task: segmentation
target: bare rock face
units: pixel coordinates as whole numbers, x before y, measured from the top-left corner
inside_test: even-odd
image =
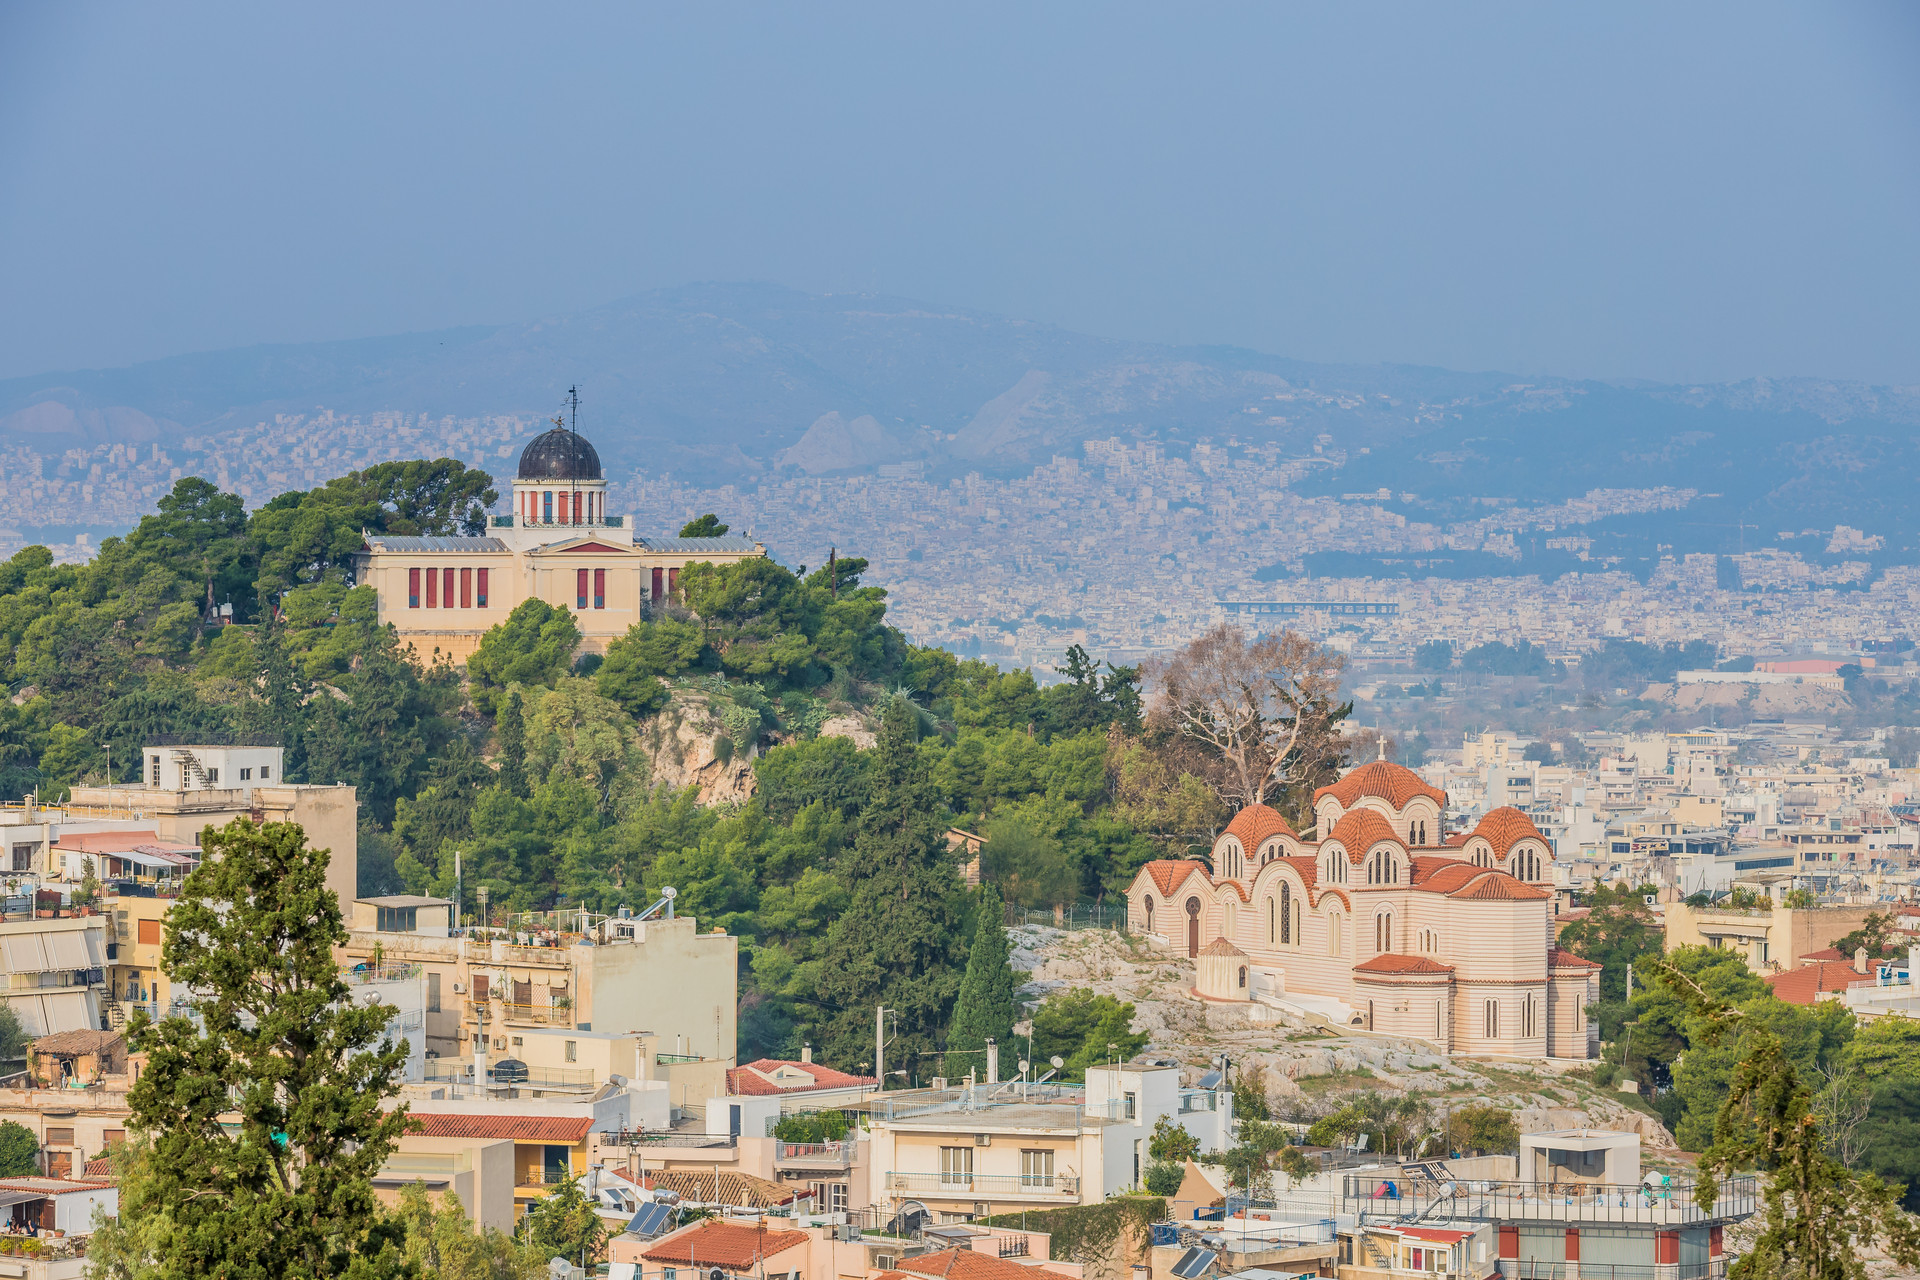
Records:
[[[641,729],[640,744],[649,757],[652,783],[676,788],[697,787],[697,802],[703,805],[740,804],[754,794],[756,782],[751,763],[757,753],[752,747],[745,751],[734,750],[725,761],[716,754],[716,743],[726,732],[705,695],[687,690],[675,690],[667,705]]]
[[[834,717],[824,722],[817,733],[821,737],[844,737],[850,739],[858,749],[871,749],[877,745],[877,735],[860,717],[847,715]]]

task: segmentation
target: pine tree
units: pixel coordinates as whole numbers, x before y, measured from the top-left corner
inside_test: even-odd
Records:
[[[509,689],[505,696],[498,719],[496,733],[500,763],[499,781],[512,795],[525,799],[530,793],[525,769],[526,742],[523,700],[519,689]]]
[[[1009,962],[1009,950],[1000,895],[991,884],[982,889],[976,930],[947,1038],[948,1051],[983,1049],[989,1038],[1006,1047],[1009,1043],[1016,1014],[1014,974]]]
[[[397,1090],[407,1047],[384,1038],[393,1007],[355,1002],[340,974],[332,949],[348,940],[337,899],[326,886],[327,851],[309,850],[299,825],[239,820],[203,835],[205,861],[190,875],[168,917],[161,961],[176,990],[192,991],[198,1022],[177,1016],[155,1023],[137,1012],[128,1037],[133,1051],[147,1053],[147,1067],[128,1095],[132,1123],[150,1141],[141,1176],[124,1187],[120,1214],[141,1239],[166,1241],[139,1273],[160,1277],[397,1277],[416,1274],[399,1252],[405,1228],[384,1213],[371,1184],[407,1124],[405,1108],[382,1109]]]
[[[871,800],[862,810],[856,841],[835,862],[851,893],[851,903],[830,929],[815,973],[815,1001],[832,1012],[823,1029],[823,1057],[846,1069],[872,1062],[875,1007],[883,1005],[897,1014],[891,1022],[887,1063],[911,1069],[916,1056],[932,1055],[949,1020],[960,979],[965,895],[946,849],[941,801],[917,748],[917,723],[907,707],[890,704],[885,714]]]
[[[1900,1209],[1899,1190],[1870,1173],[1857,1175],[1830,1154],[1813,1089],[1801,1077],[1777,1034],[1715,997],[1669,961],[1657,961],[1653,976],[1689,1008],[1698,1031],[1696,1042],[1714,1046],[1745,1031],[1744,1052],[1716,1121],[1714,1144],[1701,1154],[1696,1200],[1709,1211],[1722,1191],[1722,1180],[1739,1169],[1764,1170],[1764,1224],[1750,1252],[1730,1270],[1731,1280],[1868,1280],[1867,1252],[1876,1247],[1905,1269],[1920,1266],[1920,1223]]]

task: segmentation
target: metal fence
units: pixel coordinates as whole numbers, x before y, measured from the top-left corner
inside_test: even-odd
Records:
[[[1342,1177],[1343,1211],[1380,1223],[1417,1217],[1448,1217],[1478,1220],[1679,1225],[1751,1216],[1758,1207],[1757,1180],[1751,1176],[1724,1180],[1711,1208],[1700,1203],[1691,1184],[1661,1186],[1457,1180],[1439,1184],[1400,1175],[1352,1174]]]
[[[1125,902],[1113,903],[1077,904],[1047,908],[1025,908],[1009,905],[1005,908],[1004,918],[1007,927],[1040,926],[1069,930],[1108,929],[1128,933],[1128,908]]]

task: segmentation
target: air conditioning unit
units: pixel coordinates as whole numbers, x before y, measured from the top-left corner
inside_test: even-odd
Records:
[[[1643,904],[1650,907],[1657,904],[1657,894],[1647,894],[1643,896]]]
[[[458,982],[452,983],[452,991],[456,994],[465,994],[465,984]]]
[[[986,1147],[991,1145],[991,1136],[987,1134],[977,1134],[975,1137],[975,1145],[981,1147]]]

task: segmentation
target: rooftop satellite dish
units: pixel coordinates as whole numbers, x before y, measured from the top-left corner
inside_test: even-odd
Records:
[[[677,899],[677,889],[672,886],[667,886],[661,890],[661,896],[666,900],[671,901]]]
[[[1064,1067],[1064,1062],[1062,1058],[1056,1055],[1049,1058],[1050,1065],[1056,1069]]]
[[[1031,1069],[1029,1061],[1023,1059],[1018,1062],[1018,1069],[1023,1073]]]

